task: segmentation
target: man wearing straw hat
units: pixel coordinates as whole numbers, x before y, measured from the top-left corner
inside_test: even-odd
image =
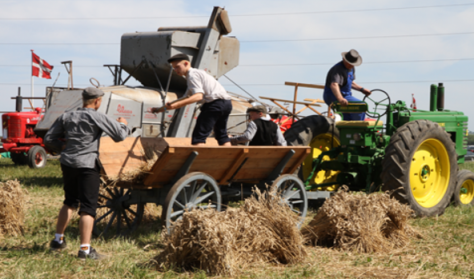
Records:
[[[351,88],[359,91],[367,96],[371,94],[370,90],[366,89],[354,82],[355,78],[355,67],[362,65],[362,58],[356,50],[352,49],[350,51],[342,53],[342,61],[333,66],[329,71],[327,75],[323,97],[326,104],[330,106],[333,102],[337,101],[344,106],[348,105],[348,102],[359,101],[360,100],[352,96]],[[344,120],[365,120],[365,113],[345,113],[343,116]]]
[[[100,183],[100,170],[97,159],[98,155],[99,140],[103,132],[107,134],[116,142],[124,140],[130,133],[126,119],[119,117],[116,121],[104,114],[97,111],[100,107],[104,93],[99,88],[89,87],[82,92],[83,102],[83,107],[73,111],[65,112],[55,121],[44,138],[44,143],[51,149],[61,153],[60,163],[63,175],[65,198],[63,205],[59,213],[55,237],[50,244],[51,250],[61,250],[66,248],[65,230],[75,209],[79,207],[80,220],[79,225],[80,240],[81,244],[78,254],[79,259],[89,258],[97,260],[103,258],[90,244],[98,200]],[[65,143],[60,139],[66,139]]]

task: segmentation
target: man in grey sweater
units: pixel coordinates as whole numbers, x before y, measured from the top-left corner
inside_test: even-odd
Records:
[[[44,142],[47,147],[61,153],[60,163],[63,175],[65,198],[58,217],[55,239],[51,241],[50,246],[51,250],[60,250],[66,248],[66,241],[64,237],[64,233],[74,210],[80,205],[79,212],[80,216],[79,227],[81,245],[78,254],[79,258],[101,259],[103,256],[90,246],[91,235],[96,214],[100,183],[100,168],[97,161],[98,155],[99,141],[103,131],[117,142],[122,141],[130,134],[130,130],[127,126],[127,121],[121,117],[115,120],[98,111],[104,94],[100,89],[90,87],[83,90],[83,107],[73,111],[65,112],[56,120],[44,138]]]

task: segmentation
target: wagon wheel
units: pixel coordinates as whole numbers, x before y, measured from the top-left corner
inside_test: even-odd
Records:
[[[103,236],[113,231],[117,235],[125,235],[130,233],[136,229],[140,223],[142,219],[144,211],[144,203],[140,203],[131,205],[126,202],[130,197],[132,190],[114,187],[108,187],[102,189],[99,195],[98,213],[94,223],[93,234],[96,236]]]
[[[308,201],[305,188],[301,180],[295,176],[290,174],[286,174],[277,178],[273,183],[272,187],[277,186],[277,191],[281,196],[284,202],[289,206],[292,211],[298,215],[298,221],[297,225],[299,229],[303,223],[307,213],[308,205]]]
[[[219,187],[214,179],[210,176],[204,173],[198,172],[193,172],[184,176],[175,183],[167,195],[163,208],[162,217],[163,222],[168,229],[168,233],[173,221],[174,222],[181,219],[184,212],[197,208],[203,209],[210,208],[214,208],[220,212],[222,199]]]

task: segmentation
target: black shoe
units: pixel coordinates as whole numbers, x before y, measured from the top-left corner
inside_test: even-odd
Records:
[[[52,251],[58,250],[62,250],[66,248],[67,246],[66,240],[64,236],[63,238],[63,242],[61,244],[54,239],[50,242],[50,250],[54,250]]]
[[[107,257],[108,256],[103,255],[98,253],[94,248],[90,247],[90,253],[88,254],[81,250],[79,250],[78,254],[78,258],[86,260],[85,259],[87,258],[95,260],[101,260]]]

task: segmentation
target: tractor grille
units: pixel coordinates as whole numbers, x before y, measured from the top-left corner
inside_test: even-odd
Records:
[[[21,138],[25,135],[22,135],[21,122],[21,120],[19,119],[10,119],[10,122],[8,126],[8,134],[9,138]]]
[[[468,128],[468,124],[469,123],[465,122],[463,124],[463,149],[465,150],[467,149],[468,141],[468,132],[469,134]]]

